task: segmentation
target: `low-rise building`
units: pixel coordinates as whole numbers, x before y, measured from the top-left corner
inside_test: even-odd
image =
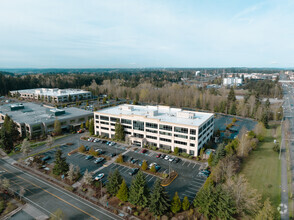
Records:
[[[52,132],[54,128],[54,123],[56,119],[60,121],[62,129],[67,130],[75,130],[79,128],[81,124],[86,122],[88,119],[93,118],[93,113],[88,111],[72,107],[73,108],[69,108],[59,109],[32,103],[16,103],[12,104],[7,104],[0,106],[0,124],[4,122],[5,116],[8,115],[17,125],[21,136],[25,137],[36,138],[42,135],[47,134]]]
[[[26,99],[30,99],[43,101],[59,103],[60,102],[67,102],[79,100],[89,99],[93,96],[92,95],[90,91],[88,91],[77,89],[68,89],[48,88],[40,88],[36,89],[17,90],[11,91],[10,90],[10,95],[20,97]]]
[[[242,83],[242,78],[234,77],[230,78],[223,78],[223,85],[226,86],[238,86],[242,85],[243,81]]]
[[[155,146],[162,149],[174,151],[175,147],[178,147],[180,152],[185,152],[196,157],[198,155],[199,151],[212,136],[214,131],[214,115],[210,113],[197,112],[193,111],[187,111],[177,108],[173,108],[166,106],[147,106],[129,105],[125,104],[100,110],[94,113],[95,129],[95,134],[113,138],[115,134],[115,125],[118,120],[123,125],[125,134],[131,143],[143,147],[144,145]]]

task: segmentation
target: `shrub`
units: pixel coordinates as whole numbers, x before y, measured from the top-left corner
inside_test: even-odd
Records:
[[[182,156],[186,158],[189,158],[190,155],[187,153],[184,152],[180,154]]]
[[[257,135],[257,139],[261,142],[264,141],[264,136],[260,135]]]
[[[235,117],[232,119],[232,123],[235,123],[237,120]]]
[[[83,145],[82,144],[79,148],[79,152],[84,153],[86,150],[85,146]]]
[[[5,204],[3,200],[1,200],[0,203],[0,214],[4,211],[5,207]]]
[[[123,155],[121,154],[120,153],[116,159],[116,162],[119,163],[123,163],[124,162],[123,159]]]
[[[276,144],[274,144],[273,149],[275,152],[279,152],[279,146],[276,142]]]
[[[156,171],[155,165],[152,165],[152,167],[150,169],[151,172],[155,173]]]
[[[148,166],[146,161],[144,160],[142,164],[141,168],[143,171],[147,170]]]
[[[178,155],[179,153],[179,149],[180,148],[176,147],[174,149],[174,154]]]
[[[90,151],[89,149],[89,154],[94,156],[98,156],[99,154],[99,153],[95,151],[93,147],[91,147]]]

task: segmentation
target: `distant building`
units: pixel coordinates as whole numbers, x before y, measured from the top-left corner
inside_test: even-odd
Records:
[[[32,103],[18,103],[16,104],[7,104],[0,106],[0,125],[4,122],[5,116],[8,115],[17,124],[20,135],[26,137],[35,138],[48,133],[52,132],[54,128],[54,123],[56,119],[60,121],[62,129],[67,130],[73,129],[74,130],[78,129],[82,123],[85,123],[88,119],[93,118],[93,113],[88,111],[72,107],[72,108],[59,109],[55,108],[45,107],[45,106]]]
[[[40,88],[36,89],[32,89],[20,90],[10,91],[10,92],[12,96],[18,96],[25,99],[32,99],[50,102],[56,102],[54,103],[65,102],[74,101],[79,100],[88,99],[92,96],[91,92],[83,90],[77,89],[68,89],[48,88]]]
[[[230,78],[223,78],[223,85],[226,86],[238,86],[242,85],[243,81],[242,83],[242,78],[234,77]]]
[[[166,106],[149,106],[129,105],[126,104],[100,110],[94,113],[95,127],[95,134],[113,138],[115,134],[115,125],[118,120],[123,125],[125,134],[132,144],[144,147],[144,145],[155,146],[159,148],[174,151],[174,147],[178,147],[180,152],[185,152],[196,157],[198,155],[199,151],[204,145],[212,137],[214,129],[214,115],[210,113],[197,112],[193,111],[187,111],[177,108],[173,108]]]

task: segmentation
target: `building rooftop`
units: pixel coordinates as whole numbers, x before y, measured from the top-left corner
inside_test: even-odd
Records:
[[[55,121],[55,119],[61,120],[64,119],[69,119],[74,117],[83,116],[87,116],[92,114],[92,112],[73,107],[61,109],[51,108],[41,105],[33,103],[29,103],[21,102],[23,103],[16,104],[7,104],[0,106],[0,113],[10,116],[13,120],[19,123],[35,124],[38,123],[43,122],[47,124]],[[12,105],[15,106],[23,106],[23,108],[15,109],[11,108]]]
[[[167,122],[195,126],[200,126],[214,114],[210,113],[207,113],[183,110],[179,108],[171,108],[167,106],[149,106],[129,105],[126,104],[113,107],[103,109],[98,111],[100,113],[104,113],[114,115],[136,115],[159,120],[163,122]]]
[[[89,91],[82,90],[78,89],[67,89],[49,88],[39,88],[35,89],[31,89],[21,90],[10,91],[13,92],[25,93],[32,94],[36,94],[52,96],[61,96],[68,95],[79,94],[88,93]]]

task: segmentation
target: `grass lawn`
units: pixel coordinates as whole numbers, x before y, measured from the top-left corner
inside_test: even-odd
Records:
[[[281,198],[281,191],[280,187],[281,183],[281,164],[279,158],[279,154],[273,151],[273,142],[275,138],[280,144],[281,138],[281,132],[280,125],[276,125],[272,124],[269,129],[267,129],[265,140],[261,142],[256,150],[252,151],[249,157],[245,159],[242,167],[241,174],[245,175],[253,188],[257,189],[262,195],[263,200],[268,197],[270,197],[273,206],[276,207],[280,204]],[[277,132],[277,138],[274,137],[275,129]]]

